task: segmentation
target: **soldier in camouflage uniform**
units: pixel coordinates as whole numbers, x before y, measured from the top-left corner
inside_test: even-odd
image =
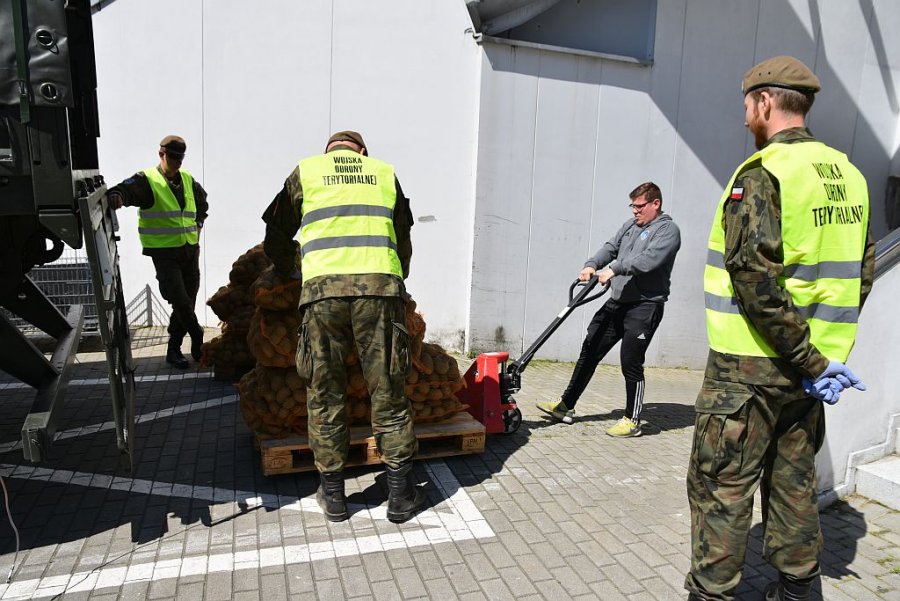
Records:
[[[815,455],[823,443],[825,422],[822,401],[837,398],[818,394],[815,384],[832,383],[852,372],[836,361],[832,361],[811,342],[811,328],[785,284],[785,248],[782,221],[786,189],[760,159],[746,162],[736,173],[721,206],[721,227],[724,231],[724,265],[740,312],[749,328],[774,351],[770,356],[754,356],[716,351],[711,344],[704,382],[697,399],[695,431],[686,486],[692,517],[692,562],[685,584],[692,600],[732,600],[739,580],[744,561],[755,490],[761,485],[766,560],[780,572],[778,581],[770,583],[764,597],[771,601],[809,599],[812,583],[819,573],[818,558],[823,542],[818,518]],[[818,80],[806,66],[791,57],[777,57],[752,68],[744,78],[746,121],[760,151],[775,143],[788,154],[814,138],[805,125],[805,116],[819,88]],[[860,241],[857,280],[860,309],[872,285],[874,273],[874,247],[865,222],[841,226],[856,231]],[[710,289],[705,284],[709,319]],[[861,385],[858,380],[843,383]]]
[[[348,373],[344,361],[356,348],[371,398],[373,432],[387,472],[389,489],[388,518],[398,522],[407,520],[424,503],[425,491],[413,483],[412,460],[417,451],[410,404],[403,389],[410,364],[409,337],[405,327],[405,285],[412,252],[410,232],[413,222],[409,204],[390,166],[370,158],[365,167],[381,169],[376,175],[366,175],[356,155],[368,156],[361,134],[343,130],[328,140],[325,162],[322,155],[301,161],[286,180],[283,188],[262,216],[267,225],[264,249],[282,276],[298,275],[298,249],[303,272],[314,266],[308,257],[326,245],[336,258],[311,276],[304,272],[300,303],[304,312],[296,357],[298,374],[308,381],[308,422],[310,443],[321,482],[316,498],[329,520],[338,521],[348,518],[344,492],[343,470],[349,450],[350,435],[345,406]],[[356,255],[368,261],[374,254],[378,260],[388,257],[396,273],[358,273]],[[391,236],[382,236],[386,247],[360,250],[359,239],[374,239],[367,220],[385,218],[377,226]],[[369,194],[377,179],[382,194],[394,203],[383,207],[368,205],[360,194]],[[304,181],[309,188],[324,192],[328,202],[317,204],[314,212],[304,205]],[[308,224],[319,228],[317,239],[305,239]],[[314,165],[323,165],[331,171],[312,177]],[[307,204],[311,203],[312,190],[307,190]],[[353,255],[354,251],[373,254]],[[299,244],[294,238],[300,231]],[[305,174],[300,168],[309,165]]]

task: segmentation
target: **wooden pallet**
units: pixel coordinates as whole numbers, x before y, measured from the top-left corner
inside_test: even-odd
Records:
[[[462,412],[445,421],[431,424],[416,424],[415,430],[419,448],[415,459],[425,459],[483,452],[485,447],[485,428],[468,413]],[[267,476],[271,475],[312,471],[316,469],[307,436],[298,436],[285,439],[258,440],[263,474]],[[353,427],[351,431],[350,447],[346,467],[382,463],[377,453],[375,440],[370,427]]]

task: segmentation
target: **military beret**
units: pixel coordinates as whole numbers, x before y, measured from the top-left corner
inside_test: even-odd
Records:
[[[803,92],[818,92],[821,88],[819,80],[813,72],[802,62],[792,56],[777,56],[764,61],[751,68],[744,76],[742,82],[742,90],[745,95],[753,90],[765,87],[777,87],[791,89]]]
[[[161,140],[160,145],[161,150],[165,152],[167,151],[171,152],[184,154],[186,151],[186,144],[183,138],[175,135],[167,135]]]
[[[326,144],[326,148],[334,142],[343,141],[350,141],[362,148],[367,147],[360,133],[350,130],[346,130],[335,133],[331,136]]]

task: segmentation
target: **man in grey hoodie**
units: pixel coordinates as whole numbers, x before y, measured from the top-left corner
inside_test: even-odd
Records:
[[[618,231],[584,266],[578,277],[585,282],[595,275],[601,284],[610,284],[610,298],[598,311],[590,322],[580,355],[568,386],[559,401],[537,403],[538,408],[566,424],[574,423],[575,416],[574,407],[593,375],[598,364],[612,347],[621,340],[621,368],[626,384],[626,415],[607,431],[610,436],[631,437],[641,435],[640,418],[644,393],[644,361],[646,351],[663,316],[663,308],[669,294],[671,271],[681,243],[679,229],[670,216],[662,212],[662,197],[659,186],[649,181],[634,189],[629,195],[633,219],[627,221]]]

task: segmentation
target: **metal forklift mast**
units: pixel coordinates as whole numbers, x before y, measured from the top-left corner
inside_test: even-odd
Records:
[[[107,204],[105,183],[99,173],[96,140],[99,134],[90,0],[9,0],[0,4],[0,305],[57,340],[49,361],[8,318],[0,315],[0,369],[37,389],[35,400],[21,430],[25,457],[29,461],[46,461],[55,434],[84,321],[83,305],[73,305],[64,316],[26,274],[33,268],[58,259],[64,246],[86,249],[99,319],[99,330],[106,353],[118,446],[123,464],[130,468],[132,461],[134,378],[129,335],[118,260],[115,214]]]

